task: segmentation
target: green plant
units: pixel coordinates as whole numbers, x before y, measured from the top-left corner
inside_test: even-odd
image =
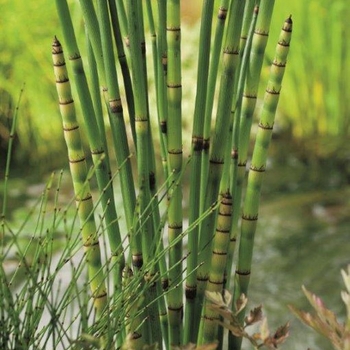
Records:
[[[317,332],[327,338],[332,344],[334,349],[339,350],[350,350],[350,266],[348,266],[348,271],[343,270],[341,271],[346,290],[341,292],[341,296],[346,308],[346,319],[343,324],[339,322],[336,316],[332,311],[328,309],[320,298],[306,289],[304,285],[302,288],[304,293],[315,312],[314,314],[304,311],[298,309],[294,306],[289,306],[290,310],[304,323],[315,330]]]
[[[110,349],[120,347],[131,349],[180,347],[193,343],[200,348],[224,347],[221,309],[213,307],[205,295],[220,295],[233,289],[233,309],[241,299],[242,293],[247,294],[261,183],[291,37],[292,21],[290,17],[284,22],[279,39],[262,110],[248,181],[245,186],[245,168],[248,157],[248,144],[258,90],[261,68],[268,36],[274,1],[221,1],[213,50],[209,55],[214,8],[212,0],[204,1],[200,35],[197,78],[190,157],[186,163],[183,158],[183,118],[188,111],[182,109],[182,78],[180,0],[152,3],[148,1],[80,1],[81,14],[85,22],[88,66],[81,56],[69,6],[65,0],[57,0],[56,5],[63,35],[63,47],[55,36],[52,48],[55,77],[65,139],[75,195],[76,209],[72,226],[65,225],[65,217],[54,212],[53,222],[48,231],[48,243],[62,223],[66,240],[66,247],[54,274],[43,278],[45,289],[37,282],[41,277],[40,241],[46,242],[44,223],[36,233],[39,241],[33,264],[26,264],[28,273],[35,269],[28,299],[38,292],[39,298],[38,310],[50,311],[52,328],[48,326],[37,333],[37,323],[31,323],[35,341],[30,346],[42,347],[43,337],[55,346],[68,344],[73,347]],[[72,280],[62,299],[48,300],[47,296],[59,271],[66,261],[72,262]],[[240,349],[242,336],[250,338],[244,331],[245,302],[236,318],[230,318],[229,330],[238,327],[229,338],[229,348]],[[149,67],[145,56],[147,26],[151,34],[153,69],[156,97],[155,107],[150,104]],[[80,322],[75,336],[67,335],[69,328],[62,326],[71,302],[79,304]],[[286,328],[274,343],[265,326],[256,346],[269,345],[277,346],[287,335]],[[87,167],[79,132],[82,123],[86,132],[92,163],[91,170]],[[69,75],[76,89],[76,100],[80,102],[83,116],[83,123],[76,117]],[[188,188],[186,181],[187,164],[190,171],[188,206],[188,227],[184,228],[186,216],[183,200]],[[23,251],[17,245],[17,233],[10,246],[20,251],[20,261],[26,261],[29,247]],[[163,185],[158,186],[157,157],[161,156]],[[240,230],[241,194],[246,185],[247,189],[243,207],[242,225]],[[117,212],[116,200],[120,189],[124,216]],[[3,294],[10,295],[11,283],[3,270],[5,288]],[[153,140],[154,124],[159,126],[159,150]],[[76,264],[70,256],[78,253],[80,247],[85,255]],[[94,202],[90,183],[95,178],[97,185],[97,194]],[[218,95],[215,118],[211,116],[216,93]],[[11,313],[19,317],[20,312],[9,302]],[[234,282],[231,275],[233,261],[237,265]],[[78,281],[84,273],[84,265],[87,269],[82,288]],[[107,138],[105,124],[110,124],[111,140]],[[185,317],[182,321],[184,290],[186,299]],[[49,275],[50,264],[43,264],[44,273]],[[17,339],[7,335],[4,344],[9,340],[16,343]],[[53,249],[49,247],[46,256],[53,256]],[[9,230],[4,217],[3,231]],[[80,230],[76,230],[75,221],[79,219]],[[234,256],[238,236],[238,255]],[[33,308],[29,312],[42,318]],[[113,166],[113,153],[116,159],[116,171]],[[118,62],[122,73],[122,80],[119,76]],[[128,102],[124,110],[123,98]]]
[[[347,116],[349,98],[346,78],[349,74],[349,42],[346,36],[346,26],[349,10],[345,0],[324,0],[318,1],[313,0],[309,1],[294,1],[289,8],[294,17],[299,24],[294,33],[294,38],[300,43],[292,52],[289,59],[291,69],[284,82],[284,88],[291,93],[282,97],[280,113],[278,119],[279,125],[291,129],[294,137],[307,141],[308,138],[329,136],[334,137],[346,137],[349,132],[349,124]],[[276,12],[281,13],[285,12],[284,3],[276,3]],[[315,38],[313,33],[323,33]]]

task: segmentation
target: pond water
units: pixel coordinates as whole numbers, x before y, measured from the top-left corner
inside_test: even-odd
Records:
[[[323,350],[332,349],[330,344],[298,321],[290,312],[287,305],[291,304],[303,309],[310,309],[301,289],[302,284],[321,297],[330,308],[343,320],[345,316],[345,309],[340,297],[340,291],[344,289],[340,270],[345,269],[350,262],[349,256],[350,188],[347,183],[347,176],[342,167],[335,164],[326,168],[322,163],[317,165],[302,161],[293,153],[282,157],[280,152],[272,152],[264,183],[258,227],[256,235],[251,282],[249,292],[249,306],[253,307],[262,304],[269,321],[270,328],[274,329],[289,321],[291,325],[290,336],[281,348],[287,350],[318,349]],[[14,178],[11,184],[10,199],[12,219],[21,219],[34,199],[38,198],[44,187],[43,185],[30,184]],[[71,200],[70,186],[62,186],[61,200]],[[249,344],[244,344],[244,349],[250,349]]]

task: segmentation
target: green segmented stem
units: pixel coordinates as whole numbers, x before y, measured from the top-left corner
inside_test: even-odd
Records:
[[[158,10],[158,19],[157,42],[157,50],[158,52],[156,76],[157,107],[159,127],[159,130],[161,134],[161,149],[163,170],[165,179],[168,179],[169,173],[167,155],[167,90],[166,86],[167,64],[167,55],[166,32],[166,2],[162,0],[157,0]]]
[[[189,226],[193,225],[198,218],[200,213],[200,203],[201,159],[203,147],[203,132],[205,117],[205,100],[207,93],[209,62],[209,57],[211,37],[211,31],[214,1],[210,0],[205,0],[203,4],[203,10],[201,22],[200,37],[198,57],[197,82],[197,88],[194,115],[193,122],[191,160],[190,194],[189,199]],[[198,245],[199,225],[194,225],[192,229],[188,232],[188,245],[187,274],[185,292],[186,297],[185,322],[184,344],[196,341],[195,326],[196,322],[194,320],[195,314],[194,310],[197,285],[197,275],[195,272],[197,265]]]
[[[142,240],[142,249],[144,261],[145,271],[144,270],[146,280],[154,275],[156,267],[152,260],[152,255],[154,252],[154,245],[152,245],[154,238],[154,225],[152,209],[150,186],[155,184],[152,176],[154,160],[151,151],[151,134],[149,124],[149,120],[146,77],[145,54],[145,49],[143,33],[142,6],[141,2],[134,0],[130,0],[127,7],[129,39],[133,84],[134,88],[135,112],[135,122],[138,150],[137,155],[139,196],[138,197],[140,212],[139,220],[140,224],[140,230],[139,234]],[[151,303],[148,309],[148,321],[153,322],[151,327],[147,323],[144,328],[146,330],[145,337],[149,337],[150,341],[159,339],[160,331],[160,325],[156,303]],[[146,290],[146,302],[151,300],[152,294],[156,287],[156,283]]]
[[[131,79],[128,62],[127,61],[121,35],[120,23],[119,19],[115,0],[109,0],[109,6],[111,18],[113,35],[115,40],[116,47],[118,55],[118,58],[122,73],[125,91],[128,109],[129,115],[130,125],[134,143],[136,148],[136,141],[135,118],[134,99]]]
[[[286,63],[292,32],[292,21],[290,16],[284,23],[277,45],[275,57],[271,66],[270,75],[264,99],[263,107],[260,118],[258,131],[254,148],[248,179],[246,194],[243,207],[241,233],[238,255],[238,259],[236,271],[234,301],[238,298],[241,293],[247,295],[250,276],[254,240],[258,217],[260,191],[263,177],[266,167],[267,153],[271,138],[275,115],[279,99],[282,81],[285,69]]]
[[[121,287],[121,276],[124,265],[124,258],[121,241],[120,233],[113,192],[112,184],[110,178],[109,164],[105,158],[103,139],[101,135],[101,130],[96,121],[96,117],[81,58],[78,48],[70,15],[66,0],[56,0],[56,6],[61,24],[62,29],[74,75],[78,94],[81,103],[92,159],[95,167],[95,171],[103,209],[105,216],[106,225],[113,263],[115,267],[115,286],[118,291]]]
[[[242,36],[241,39],[241,48],[244,46],[244,52],[243,52],[237,89],[237,97],[232,107],[233,112],[235,116],[233,124],[232,142],[231,159],[230,163],[231,173],[231,183],[230,188],[234,198],[234,203],[238,206],[234,206],[235,209],[233,213],[230,240],[230,249],[227,267],[227,289],[230,286],[233,256],[235,250],[237,237],[238,223],[241,212],[241,206],[240,206],[242,186],[237,186],[238,176],[238,168],[239,138],[240,120],[243,90],[247,67],[249,59],[253,35],[257,17],[259,10],[258,6],[255,6],[251,20],[250,26],[247,37],[242,46]],[[248,2],[245,6],[250,8]]]
[[[130,290],[131,280],[134,278],[133,273],[130,267],[126,265],[123,271],[123,287],[125,291],[125,295],[127,295],[127,299],[125,301],[127,310],[126,319],[126,341],[124,344],[123,348],[132,349],[142,349],[145,344],[145,340],[140,328],[140,324],[142,323],[142,318],[139,312],[139,308],[141,301],[137,302],[136,293],[141,292],[139,284],[136,290]]]
[[[211,51],[210,69],[209,72],[208,85],[205,110],[205,118],[203,134],[202,160],[201,169],[201,184],[200,213],[203,213],[205,202],[205,194],[207,190],[207,183],[209,167],[209,158],[210,138],[212,114],[215,92],[219,66],[219,60],[221,56],[221,49],[228,9],[229,4],[229,0],[222,0],[219,7],[217,19],[217,22],[214,39]]]
[[[227,148],[227,141],[229,133],[230,118],[230,114],[233,97],[235,78],[236,71],[239,65],[239,43],[244,5],[244,1],[240,0],[234,2],[230,8],[230,12],[228,20],[228,29],[222,57],[223,68],[220,83],[219,96],[215,130],[211,149],[208,182],[208,188],[206,192],[205,209],[207,209],[217,202],[219,193],[219,189]],[[208,279],[210,264],[211,245],[214,232],[216,211],[214,211],[203,220],[200,233],[199,256],[199,263],[202,264],[198,269],[197,280],[198,295],[197,302],[200,303],[203,298],[206,283]]]
[[[263,62],[265,49],[267,44],[271,19],[275,0],[261,0],[251,48],[249,63],[247,68],[246,79],[241,105],[239,136],[237,180],[236,185],[236,191],[239,191],[234,197],[234,208],[240,208],[241,204],[241,193],[245,174],[248,155],[248,151],[253,114],[256,105],[258,89],[262,64]]]
[[[222,293],[225,281],[225,273],[230,237],[230,233],[232,209],[232,196],[228,193],[224,193],[219,206],[215,235],[213,241],[213,245],[211,259],[211,267],[209,273],[209,277],[206,289],[209,292],[217,292]],[[220,318],[218,313],[208,308],[208,301],[204,302],[201,320],[200,332],[198,338],[198,344],[213,343],[217,338],[218,325],[217,322]]]
[[[167,82],[168,110],[167,126],[168,136],[168,161],[170,174],[172,174],[171,181],[174,185],[169,188],[168,232],[169,242],[169,286],[171,289],[168,295],[168,311],[170,334],[169,338],[171,346],[181,345],[182,341],[182,314],[183,310],[182,279],[182,241],[177,239],[182,232],[182,185],[179,177],[182,169],[182,127],[181,123],[182,119],[181,112],[182,88],[181,83],[181,53],[180,4],[180,0],[169,0],[167,3],[167,55],[168,59]]]
[[[141,237],[136,235],[133,225],[136,202],[136,198],[131,165],[130,153],[128,145],[127,137],[122,106],[119,89],[113,47],[107,3],[103,0],[98,0],[98,14],[101,42],[103,57],[103,65],[105,69],[107,88],[104,95],[107,96],[109,117],[112,131],[114,147],[120,169],[120,178],[122,195],[127,226],[130,238],[130,245],[133,265],[138,268],[142,265],[142,258]]]
[[[70,167],[80,222],[82,238],[85,252],[85,258],[87,265],[94,306],[98,317],[101,317],[103,312],[107,306],[107,293],[105,283],[105,278],[102,267],[99,242],[93,212],[93,204],[88,182],[88,175],[84,152],[83,153],[78,124],[75,114],[74,102],[72,98],[70,85],[64,59],[62,48],[58,40],[55,37],[52,47],[52,53],[57,90],[59,98],[60,110],[62,116],[64,135],[67,146]]]

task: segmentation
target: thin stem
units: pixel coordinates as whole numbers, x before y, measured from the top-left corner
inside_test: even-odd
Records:
[[[247,295],[249,282],[250,278],[254,239],[258,217],[260,192],[263,176],[266,169],[267,153],[271,138],[275,115],[279,99],[280,91],[290,45],[292,30],[292,21],[290,16],[284,23],[278,42],[276,49],[276,53],[271,67],[269,80],[267,86],[262,110],[259,123],[259,127],[254,148],[248,179],[246,194],[243,207],[241,233],[238,255],[238,259],[235,278],[235,288],[234,301],[239,297],[238,293]],[[233,338],[231,344],[236,344],[238,338]]]
[[[167,53],[168,59],[167,82],[168,110],[167,128],[168,134],[168,157],[169,171],[172,175],[171,182],[176,185],[169,188],[168,234],[170,250],[169,253],[169,285],[170,291],[168,295],[168,309],[170,333],[170,346],[176,346],[182,344],[182,314],[183,310],[182,279],[182,259],[182,241],[176,239],[182,234],[182,184],[178,181],[182,170],[182,126],[181,103],[182,97],[181,74],[181,51],[180,6],[180,0],[168,0],[167,5]]]

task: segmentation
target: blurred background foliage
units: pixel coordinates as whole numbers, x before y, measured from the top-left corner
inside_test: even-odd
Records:
[[[348,157],[349,150],[345,141],[349,134],[350,90],[346,81],[350,75],[350,41],[345,30],[350,11],[345,0],[296,0],[287,4],[281,0],[276,0],[271,37],[267,51],[272,56],[280,28],[285,18],[292,14],[295,26],[292,46],[279,107],[279,113],[276,125],[277,135],[282,135],[298,145],[301,156],[307,158],[311,156],[325,158],[336,155],[344,159]],[[4,161],[12,115],[21,89],[25,83],[23,98],[20,106],[14,158],[16,163],[24,165],[28,164],[56,168],[65,164],[65,154],[56,94],[51,61],[51,44],[53,36],[60,34],[54,1],[40,0],[24,3],[20,0],[0,0],[0,22],[1,26],[0,37],[0,130],[1,163]],[[197,35],[183,35],[182,49],[185,61],[183,75],[184,79],[195,79],[195,70],[192,65],[197,61],[197,52],[192,51]],[[184,1],[182,7],[184,19],[189,25],[183,31],[191,30],[191,25],[195,25],[200,15],[200,0]],[[70,2],[79,36],[83,36],[83,28],[76,0]],[[184,109],[187,105],[193,105],[194,92],[184,92]],[[190,119],[183,122],[190,127],[193,123]],[[268,56],[264,76],[268,75]],[[192,113],[186,113],[191,119]]]

